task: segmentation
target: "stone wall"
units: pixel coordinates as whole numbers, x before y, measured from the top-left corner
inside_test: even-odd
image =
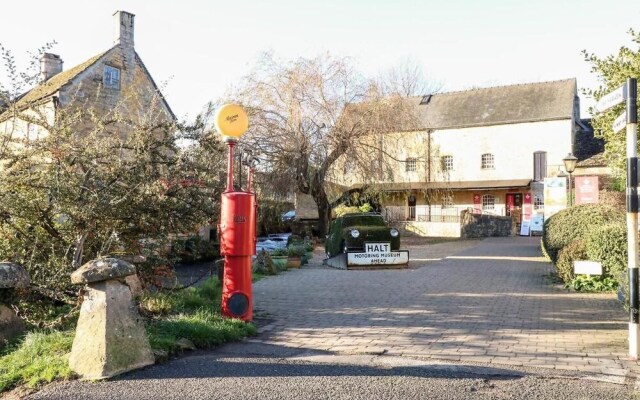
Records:
[[[435,222],[413,221],[408,221],[391,224],[400,230],[402,236],[409,237],[447,237],[456,238],[460,237],[461,229],[460,223],[448,222]]]
[[[469,212],[465,210],[461,215],[462,222],[461,227],[461,238],[470,238],[493,237],[495,236],[504,237],[512,235],[512,221],[511,217],[475,214]]]

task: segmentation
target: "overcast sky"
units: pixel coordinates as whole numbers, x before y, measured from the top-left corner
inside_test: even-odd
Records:
[[[157,82],[169,82],[164,92],[176,114],[181,117],[196,115],[207,101],[221,96],[246,73],[260,52],[272,51],[281,58],[312,56],[327,51],[336,55],[352,57],[363,72],[373,76],[407,58],[418,61],[432,80],[441,82],[445,91],[478,87],[572,78],[577,78],[579,87],[592,87],[598,83],[580,52],[584,49],[602,56],[615,53],[623,45],[632,45],[627,30],[632,27],[640,31],[640,1],[636,0],[421,0],[281,0],[184,0],[180,1],[158,0],[83,0],[28,0],[3,3],[3,20],[0,24],[0,43],[14,52],[18,60],[24,60],[27,51],[34,51],[44,43],[54,40],[59,43],[51,50],[63,58],[65,70],[111,47],[113,38],[112,15],[117,9],[135,13],[135,42],[137,50]],[[593,103],[583,98],[583,106]]]

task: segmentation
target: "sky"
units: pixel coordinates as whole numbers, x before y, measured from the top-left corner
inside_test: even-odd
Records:
[[[175,113],[179,118],[192,118],[210,101],[223,97],[251,69],[261,52],[271,51],[280,59],[312,57],[326,52],[351,58],[362,72],[373,77],[409,58],[421,65],[429,81],[439,83],[443,91],[463,90],[471,88],[576,78],[579,88],[598,86],[598,80],[580,52],[584,49],[602,57],[616,53],[622,45],[632,46],[628,28],[640,29],[640,2],[636,0],[413,0],[241,0],[229,1],[207,0],[67,0],[28,0],[3,3],[4,20],[0,24],[0,44],[12,51],[19,63],[26,64],[27,54],[52,41],[58,42],[50,52],[61,55],[66,70],[111,47],[113,43],[113,12],[123,10],[135,14],[135,47],[156,81],[167,86],[162,90]],[[586,108],[594,101],[582,96],[582,116],[588,116]]]

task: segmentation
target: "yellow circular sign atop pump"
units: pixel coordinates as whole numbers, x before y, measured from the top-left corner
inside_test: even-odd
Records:
[[[248,128],[248,118],[246,113],[242,107],[236,104],[225,104],[217,110],[214,121],[217,129],[222,135],[233,138],[238,138],[242,136]]]

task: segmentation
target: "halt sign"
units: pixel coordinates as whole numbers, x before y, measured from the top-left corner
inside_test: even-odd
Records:
[[[347,265],[398,265],[407,264],[409,260],[409,254],[408,250],[400,250],[392,251],[391,248],[390,243],[365,243],[364,247],[365,251],[363,252],[347,252]]]

